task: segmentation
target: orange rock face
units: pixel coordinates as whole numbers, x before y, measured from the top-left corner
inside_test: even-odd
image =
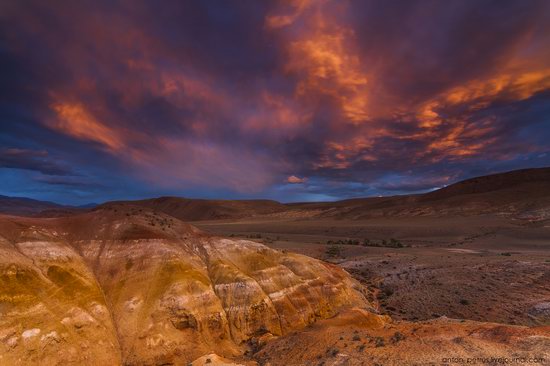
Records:
[[[52,364],[129,365],[186,363],[211,353],[231,358],[244,354],[251,339],[277,337],[302,328],[320,319],[330,317],[349,307],[372,308],[365,297],[365,290],[341,268],[304,256],[282,253],[251,241],[223,239],[206,235],[174,218],[139,208],[110,208],[72,217],[55,219],[28,219],[5,216],[0,219],[0,287],[0,364]]]

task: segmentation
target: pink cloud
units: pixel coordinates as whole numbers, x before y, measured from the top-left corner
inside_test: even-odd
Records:
[[[287,182],[293,184],[299,184],[304,183],[308,180],[307,179],[306,177],[301,178],[294,175],[292,175],[287,178]]]

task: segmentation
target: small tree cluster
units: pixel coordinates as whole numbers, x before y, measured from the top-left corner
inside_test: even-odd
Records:
[[[336,257],[341,255],[341,248],[335,245],[331,245],[326,249],[325,254],[326,254],[330,257]]]
[[[389,240],[383,239],[379,242],[375,241],[366,238],[361,242],[356,239],[350,239],[328,240],[326,243],[329,245],[358,245],[374,247],[402,248],[406,246],[400,241],[394,238],[390,238]]]

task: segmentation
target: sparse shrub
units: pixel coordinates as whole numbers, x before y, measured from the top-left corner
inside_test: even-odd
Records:
[[[391,238],[390,241],[390,246],[396,248],[403,248],[404,246],[400,241],[394,238]]]
[[[385,343],[384,338],[380,337],[376,337],[375,340],[375,347],[384,347],[385,345]]]
[[[383,284],[381,287],[381,292],[385,297],[389,297],[389,296],[393,295],[394,292],[392,288],[388,286]]]
[[[509,252],[504,252],[500,254],[502,255],[500,256],[510,256],[513,254]]]
[[[328,247],[325,252],[329,257],[336,257],[341,255],[341,248],[335,245],[332,245]]]
[[[470,304],[469,300],[465,299],[462,299],[458,302],[462,305],[466,305],[465,306]]]
[[[393,336],[391,337],[390,341],[395,344],[395,343],[399,343],[398,342],[405,339],[405,337],[402,333],[398,332],[395,332]]]
[[[366,347],[366,345],[364,344],[362,344],[357,347],[358,351],[363,352]]]
[[[367,238],[366,237],[363,241],[363,246],[367,246],[371,245],[371,243],[369,239]]]
[[[352,339],[354,341],[360,341],[361,339],[359,335],[354,335]]]

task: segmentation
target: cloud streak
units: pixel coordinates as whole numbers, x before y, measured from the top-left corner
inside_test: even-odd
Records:
[[[57,176],[66,176],[74,174],[71,169],[60,162],[50,157],[47,151],[26,150],[26,149],[9,148],[7,149],[0,150],[0,168],[19,169],[39,172],[43,174]]]

